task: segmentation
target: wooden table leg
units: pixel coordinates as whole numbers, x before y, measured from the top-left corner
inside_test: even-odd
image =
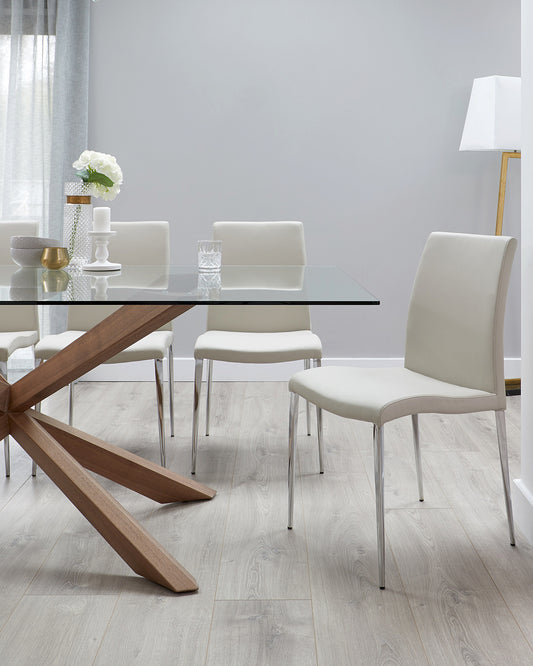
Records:
[[[193,577],[146,532],[133,518],[83,467],[98,473],[159,502],[211,499],[216,494],[214,490],[165,469],[46,416],[34,412],[28,409],[154,330],[182,314],[193,305],[157,305],[127,305],[119,309],[67,347],[10,386],[4,381],[0,381],[0,437],[11,433],[26,451],[135,572],[176,592],[194,591],[199,588]]]
[[[159,466],[121,448],[110,444],[43,414],[31,411],[31,416],[84,467],[128,488],[161,503],[211,499],[217,492],[191,479],[186,478]]]
[[[194,591],[199,589],[195,579],[166,551],[158,543],[88,472],[28,413],[9,413],[11,433],[20,444],[59,488],[135,572],[176,592]]]

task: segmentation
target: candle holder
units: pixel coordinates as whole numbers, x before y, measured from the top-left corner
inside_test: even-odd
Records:
[[[110,231],[104,232],[96,231],[92,231],[88,234],[93,237],[96,245],[95,252],[96,261],[89,264],[84,265],[82,269],[89,271],[113,271],[121,269],[121,264],[117,263],[113,263],[108,261],[109,254],[108,245],[110,237],[116,235],[117,231]]]

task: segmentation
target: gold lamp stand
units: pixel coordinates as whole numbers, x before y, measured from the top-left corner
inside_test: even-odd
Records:
[[[521,152],[517,151],[511,152],[503,152],[502,155],[499,191],[496,224],[495,235],[502,236],[503,219],[506,185],[508,164],[509,158],[521,158]],[[519,395],[521,391],[521,379],[519,378],[505,379],[507,395]]]

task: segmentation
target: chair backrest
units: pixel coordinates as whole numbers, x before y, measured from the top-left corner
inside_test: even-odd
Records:
[[[298,221],[222,221],[213,223],[213,240],[222,240],[222,265],[282,265],[305,266],[306,258],[303,224]],[[207,326],[209,330],[220,330],[254,332],[274,332],[310,329],[310,316],[309,307],[305,305],[291,306],[264,305],[256,306],[224,306],[210,305],[208,309]]]
[[[125,265],[156,266],[168,266],[170,253],[169,242],[169,223],[165,221],[134,221],[132,222],[111,222],[111,230],[118,232],[111,240],[109,244],[109,260]],[[89,307],[73,305],[68,309],[68,329],[75,330],[88,330],[121,306],[99,305],[93,305]],[[171,322],[160,328],[171,331],[172,326]]]
[[[169,235],[169,221],[133,221],[131,222],[111,222],[111,230],[118,234],[110,239],[109,246],[110,260],[127,265],[140,265],[144,266],[159,265],[168,265],[170,256]]]
[[[0,306],[0,331],[5,332],[38,330],[38,321],[37,306],[29,305],[20,305],[14,306],[8,305]],[[13,265],[13,260],[10,253],[11,245],[10,240],[11,236],[36,236],[39,231],[39,222],[32,220],[21,220],[19,221],[0,221],[0,265]]]
[[[458,385],[497,394],[505,406],[505,391],[503,341],[504,311],[510,274],[517,243],[516,239],[508,237],[437,232],[430,235],[423,252],[415,280],[409,309],[406,342],[405,367],[416,372]]]

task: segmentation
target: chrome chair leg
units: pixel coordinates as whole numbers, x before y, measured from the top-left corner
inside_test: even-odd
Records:
[[[68,415],[68,423],[71,427],[73,425],[74,407],[74,386],[75,382],[71,382],[69,385],[69,392]]]
[[[308,401],[306,401],[306,415],[307,431],[307,435],[310,436],[311,434],[311,424],[310,409],[310,405]],[[311,360],[309,359],[304,359],[304,369],[306,370],[310,369],[311,365]]]
[[[174,385],[173,348],[170,344],[168,352],[168,371],[169,393],[169,407],[170,427],[171,437],[174,437],[175,432],[174,429]]]
[[[317,428],[318,449],[319,457],[319,468],[320,474],[324,474],[323,448],[323,435],[322,414],[322,410],[317,404],[316,408]]]
[[[420,502],[424,501],[423,482],[419,436],[418,414],[414,414],[411,416],[412,420],[413,438],[415,457],[416,469],[418,485],[419,499]]]
[[[323,443],[323,429],[322,410],[317,404],[316,406],[317,432],[318,449],[319,457],[319,466],[320,474],[324,474],[324,466]],[[321,359],[317,358],[319,359],[314,359],[314,367],[321,367]]]
[[[4,449],[5,471],[5,475],[6,477],[10,477],[10,447],[9,436],[4,437]]]
[[[4,439],[4,451],[5,469],[5,473],[6,477],[10,477],[10,447],[9,434]],[[0,375],[7,381],[7,361],[2,361],[0,364]]]
[[[295,469],[295,455],[297,431],[299,395],[291,392],[290,397],[289,428],[289,451],[288,474],[288,529],[292,529],[293,525],[294,491]]]
[[[191,473],[195,475],[196,469],[197,448],[198,438],[198,427],[199,423],[198,420],[201,389],[203,369],[203,359],[195,359],[194,387],[193,406],[192,444],[192,452]]]
[[[378,560],[379,584],[380,589],[385,589],[385,545],[384,522],[384,467],[383,463],[384,453],[384,445],[383,428],[374,425],[373,434],[374,456],[375,486],[376,510],[377,532]]]
[[[515,543],[514,525],[510,487],[510,481],[508,461],[507,438],[506,433],[505,410],[495,411],[497,433],[501,468],[504,490],[506,509],[508,521],[510,539],[510,543],[513,547]]]
[[[163,381],[163,363],[162,359],[154,359],[155,375],[155,379],[157,400],[158,422],[161,466],[166,467],[165,437],[164,418]]]
[[[32,476],[36,478],[37,470],[37,464],[32,458]],[[42,359],[35,359],[34,357],[34,367],[38,367],[42,362]],[[37,402],[35,406],[35,410],[38,412],[41,412],[41,402]]]
[[[208,359],[207,364],[207,379],[206,402],[206,428],[205,432],[206,436],[209,436],[210,418],[211,391],[212,383],[213,361],[210,359]]]

